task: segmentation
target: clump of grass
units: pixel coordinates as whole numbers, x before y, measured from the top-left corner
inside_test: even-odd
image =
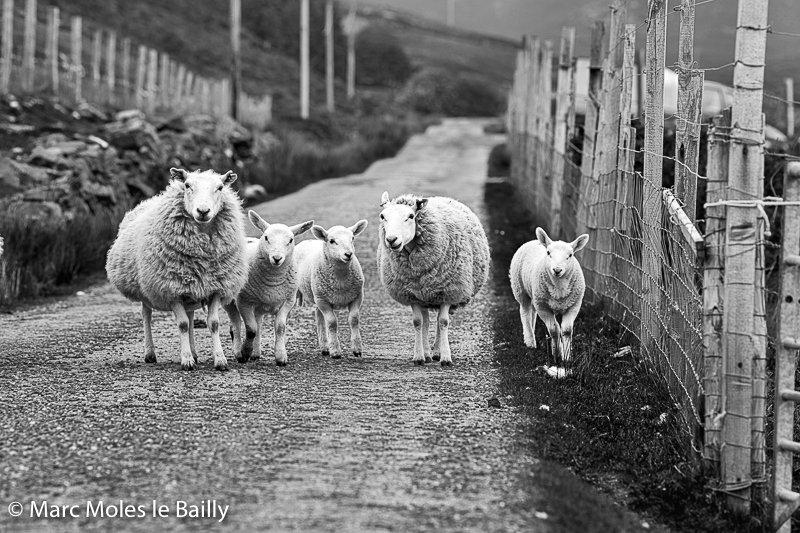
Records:
[[[555,364],[550,358],[542,324],[537,325],[539,349],[531,350],[524,347],[517,305],[510,290],[507,275],[511,258],[518,247],[531,239],[538,220],[518,199],[511,183],[487,183],[485,198],[489,220],[489,234],[492,251],[495,299],[494,326],[496,338],[505,340],[496,346],[497,360],[500,364],[500,397],[510,396],[526,415],[536,420],[530,436],[540,455],[566,465],[583,478],[614,494],[622,493],[626,504],[679,531],[734,532],[761,531],[760,525],[726,513],[721,497],[710,490],[687,444],[691,436],[680,419],[681,412],[671,399],[666,384],[635,354],[617,355],[618,350],[629,343],[619,326],[605,314],[601,306],[584,305],[576,323],[573,344],[573,374],[563,379],[548,378],[540,366]]]
[[[0,233],[5,239],[4,253],[0,260],[0,305],[8,305],[20,299],[44,296],[54,293],[57,286],[73,283],[79,276],[104,269],[106,254],[116,235],[121,216],[115,212],[104,211],[99,213],[78,212],[70,219],[59,217],[29,220],[7,214],[0,215]]]

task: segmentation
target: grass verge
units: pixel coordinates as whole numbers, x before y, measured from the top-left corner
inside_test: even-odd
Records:
[[[637,358],[630,355],[617,356],[623,336],[618,326],[596,306],[585,306],[577,319],[573,343],[574,373],[563,379],[548,378],[540,367],[550,364],[542,322],[537,325],[539,349],[531,350],[524,347],[518,309],[508,282],[508,270],[513,254],[519,246],[532,238],[538,221],[517,198],[513,186],[506,182],[489,181],[485,190],[485,202],[489,216],[489,234],[493,258],[493,285],[497,296],[494,323],[496,338],[511,339],[496,346],[496,355],[501,367],[501,396],[512,396],[512,401],[534,420],[531,438],[536,443],[540,457],[557,461],[602,490],[610,493],[622,504],[679,532],[729,533],[762,531],[761,526],[723,511],[721,498],[709,490],[685,447],[685,433],[678,423],[677,412],[664,383]]]

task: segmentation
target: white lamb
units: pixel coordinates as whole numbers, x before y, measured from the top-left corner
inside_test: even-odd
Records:
[[[580,310],[585,289],[585,283],[582,270],[574,254],[580,250],[587,244],[589,236],[585,233],[572,242],[552,241],[542,228],[536,228],[537,239],[529,242],[521,246],[514,255],[510,267],[510,277],[513,294],[519,305],[525,345],[536,349],[536,340],[534,334],[536,316],[540,317],[545,324],[550,335],[552,352],[557,358],[560,353],[563,361],[568,362],[571,358],[571,345],[574,321]],[[561,324],[556,320],[556,315],[561,315]]]
[[[478,292],[487,279],[490,257],[488,242],[480,221],[470,209],[452,198],[440,197],[423,198],[411,195],[404,195],[390,201],[386,191],[381,197],[380,234],[377,256],[380,278],[392,298],[402,304],[411,306],[415,336],[413,362],[418,365],[439,359],[442,366],[451,366],[452,360],[448,335],[450,313],[457,307],[466,305]],[[429,319],[429,308],[439,308],[433,358],[428,337]]]
[[[323,355],[330,355],[334,358],[341,358],[341,348],[338,336],[338,326],[335,310],[347,307],[349,314],[349,322],[351,333],[351,351],[358,358],[362,353],[362,340],[359,327],[360,309],[363,299],[364,278],[361,266],[354,252],[354,239],[364,231],[368,224],[367,220],[361,220],[351,227],[334,226],[326,231],[322,226],[314,225],[311,230],[316,240],[304,241],[297,245],[296,253],[299,275],[299,283],[297,297],[299,303],[308,302],[316,305],[316,322],[319,347]]]
[[[228,366],[219,338],[219,308],[233,300],[247,281],[247,269],[244,261],[245,231],[240,199],[230,186],[238,178],[231,170],[223,176],[212,171],[194,172],[171,168],[172,180],[164,192],[143,202],[127,214],[120,225],[118,236],[108,253],[106,268],[109,281],[128,299],[142,303],[142,310],[145,344],[145,363],[156,363],[156,358],[151,329],[152,310],[173,311],[180,334],[181,367],[186,370],[195,370],[197,361],[193,327],[193,311],[207,304],[207,321],[212,337],[214,363],[216,370],[227,370]]]
[[[259,359],[261,354],[260,344],[263,315],[274,315],[275,344],[274,349],[276,366],[286,366],[288,358],[285,341],[286,322],[295,302],[297,287],[297,272],[294,254],[295,250],[294,237],[308,231],[315,222],[309,221],[289,227],[283,224],[269,224],[254,211],[250,210],[248,215],[252,224],[262,232],[260,239],[248,239],[245,252],[245,260],[250,267],[247,282],[233,302],[225,307],[230,319],[234,353],[240,363]],[[242,342],[241,327],[242,318],[245,324],[246,338]]]

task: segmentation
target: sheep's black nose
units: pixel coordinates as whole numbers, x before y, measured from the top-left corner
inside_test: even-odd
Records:
[[[560,275],[562,271],[562,269],[558,268],[554,268],[553,270],[556,275]]]
[[[398,237],[390,236],[386,238],[387,242],[391,243],[389,244],[394,244]]]
[[[197,211],[200,216],[201,214],[201,217],[205,217],[210,213],[210,209],[206,208],[197,208]]]
[[[352,256],[353,255],[352,252],[347,252],[344,254],[347,259],[350,259]]]

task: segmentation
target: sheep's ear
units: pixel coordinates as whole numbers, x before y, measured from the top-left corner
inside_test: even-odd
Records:
[[[416,199],[416,211],[420,210],[426,206],[428,202],[427,198]]]
[[[185,169],[172,167],[170,170],[171,178],[176,180],[180,182],[184,182],[187,178],[189,173]]]
[[[362,219],[348,229],[353,233],[354,237],[362,233],[366,228],[368,224],[367,220]]]
[[[314,224],[314,220],[310,220],[300,224],[295,225],[290,228],[295,236],[302,234],[308,231]]]
[[[589,234],[583,234],[571,243],[570,244],[575,252],[576,252],[584,248],[588,242],[589,238]]]
[[[223,177],[223,184],[229,186],[233,184],[238,178],[237,174],[236,174],[232,171],[228,171]]]
[[[314,237],[319,240],[323,240],[323,241],[327,240],[327,232],[322,226],[316,225],[312,225],[311,232]]]
[[[389,204],[389,199],[388,192],[384,191],[381,197],[381,200],[380,207],[384,207],[388,202]]]
[[[547,247],[553,242],[542,228],[538,227],[536,230],[536,234],[539,241],[543,246]]]
[[[253,210],[248,210],[248,216],[252,224],[263,233],[268,229],[269,225],[266,221]]]

